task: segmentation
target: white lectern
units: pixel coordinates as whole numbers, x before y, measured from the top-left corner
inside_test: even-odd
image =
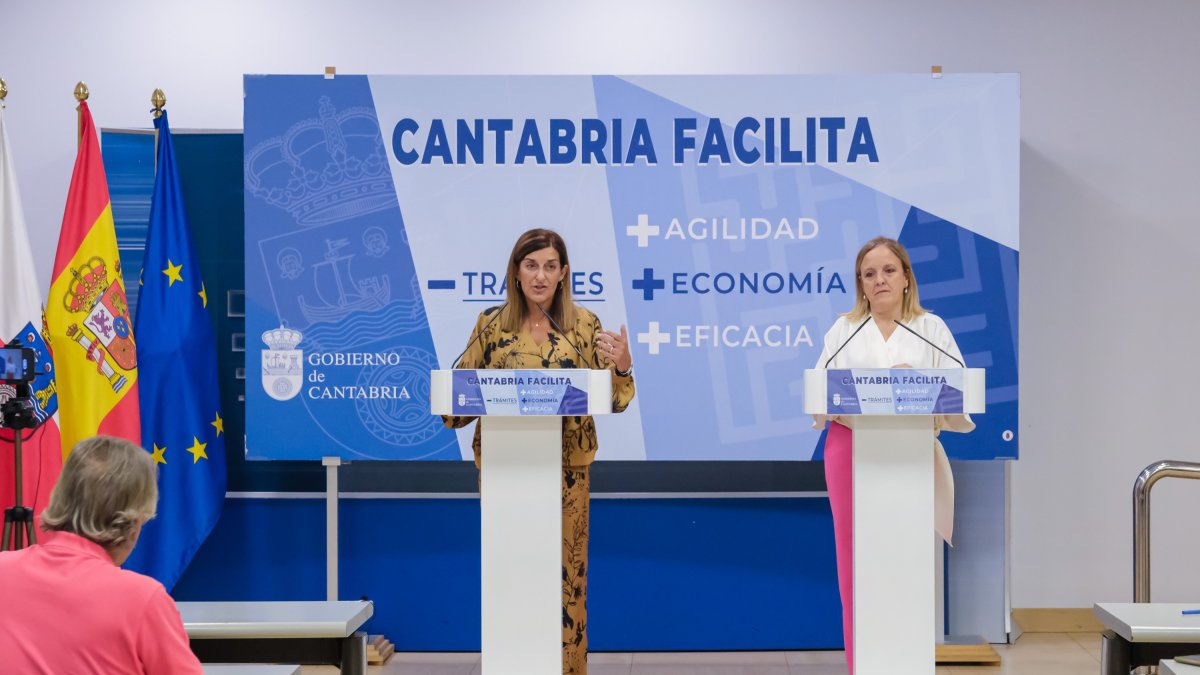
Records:
[[[805,413],[817,415],[840,415],[853,430],[853,547],[854,661],[856,675],[933,675],[935,671],[935,645],[941,631],[936,625],[935,552],[930,543],[934,525],[934,416],[984,412],[985,382],[983,369],[873,369],[833,370],[813,369],[805,372]]]
[[[431,413],[441,415],[479,415],[481,427],[481,548],[482,672],[487,675],[561,675],[562,585],[562,420],[564,414],[600,415],[612,413],[611,373],[607,370],[434,370],[431,372]],[[574,382],[568,394],[563,379]],[[562,402],[574,393],[574,403]]]

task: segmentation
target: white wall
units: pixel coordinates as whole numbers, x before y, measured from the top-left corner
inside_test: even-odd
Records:
[[[1161,457],[1200,461],[1200,444],[1185,432],[1196,407],[1188,398],[1199,369],[1189,351],[1200,323],[1195,316],[1200,289],[1200,170],[1200,92],[1194,70],[1200,62],[1200,4],[1191,0],[1067,2],[889,1],[751,2],[734,0],[325,3],[311,0],[177,3],[125,1],[97,3],[7,2],[0,14],[0,72],[11,88],[6,112],[43,287],[47,286],[74,150],[74,83],[86,79],[98,126],[149,126],[149,94],[156,86],[166,90],[174,128],[241,128],[241,73],[316,73],[333,64],[343,73],[790,73],[926,72],[932,63],[954,72],[1018,71],[1023,75],[1021,364],[1022,376],[1021,461],[1013,468],[1013,606],[1078,607],[1131,596],[1131,485],[1139,469]],[[1200,541],[1194,523],[1200,510],[1200,483],[1175,483],[1158,488],[1155,599],[1194,600],[1200,596]]]

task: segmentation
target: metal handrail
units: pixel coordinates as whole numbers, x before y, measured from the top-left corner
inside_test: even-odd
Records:
[[[1134,603],[1149,603],[1151,585],[1150,570],[1150,490],[1157,481],[1165,477],[1200,479],[1200,464],[1196,463],[1167,460],[1162,460],[1146,467],[1139,475],[1135,482],[1133,492],[1134,522],[1133,526],[1134,548]]]

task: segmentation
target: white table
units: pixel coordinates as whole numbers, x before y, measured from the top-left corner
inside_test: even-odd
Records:
[[[339,665],[343,674],[366,675],[366,633],[358,630],[373,614],[373,603],[369,601],[300,601],[293,602],[177,602],[192,648],[203,663],[259,663],[268,662]]]
[[[203,664],[203,671],[205,675],[301,675],[301,670],[299,665],[249,664]]]
[[[1128,675],[1130,668],[1157,664],[1162,660],[1169,660],[1181,654],[1200,653],[1200,615],[1182,615],[1183,610],[1200,608],[1200,603],[1096,603],[1094,613],[1107,629],[1102,635],[1101,675]]]
[[[1171,660],[1164,660],[1160,661],[1159,670],[1159,675],[1200,675],[1200,667],[1176,663],[1173,659]]]

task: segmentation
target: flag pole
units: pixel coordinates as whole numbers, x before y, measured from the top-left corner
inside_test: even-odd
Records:
[[[74,95],[77,102],[82,103],[88,99],[90,94],[87,86],[85,82],[79,81],[74,90]],[[77,106],[77,149],[81,145],[82,137],[82,117],[81,106]]]
[[[166,103],[166,98],[164,93],[161,88],[157,88],[152,92],[151,101],[153,108],[153,118],[157,119],[161,117]],[[154,128],[154,158],[155,174],[157,171],[157,153],[159,137],[159,132],[157,127]]]

